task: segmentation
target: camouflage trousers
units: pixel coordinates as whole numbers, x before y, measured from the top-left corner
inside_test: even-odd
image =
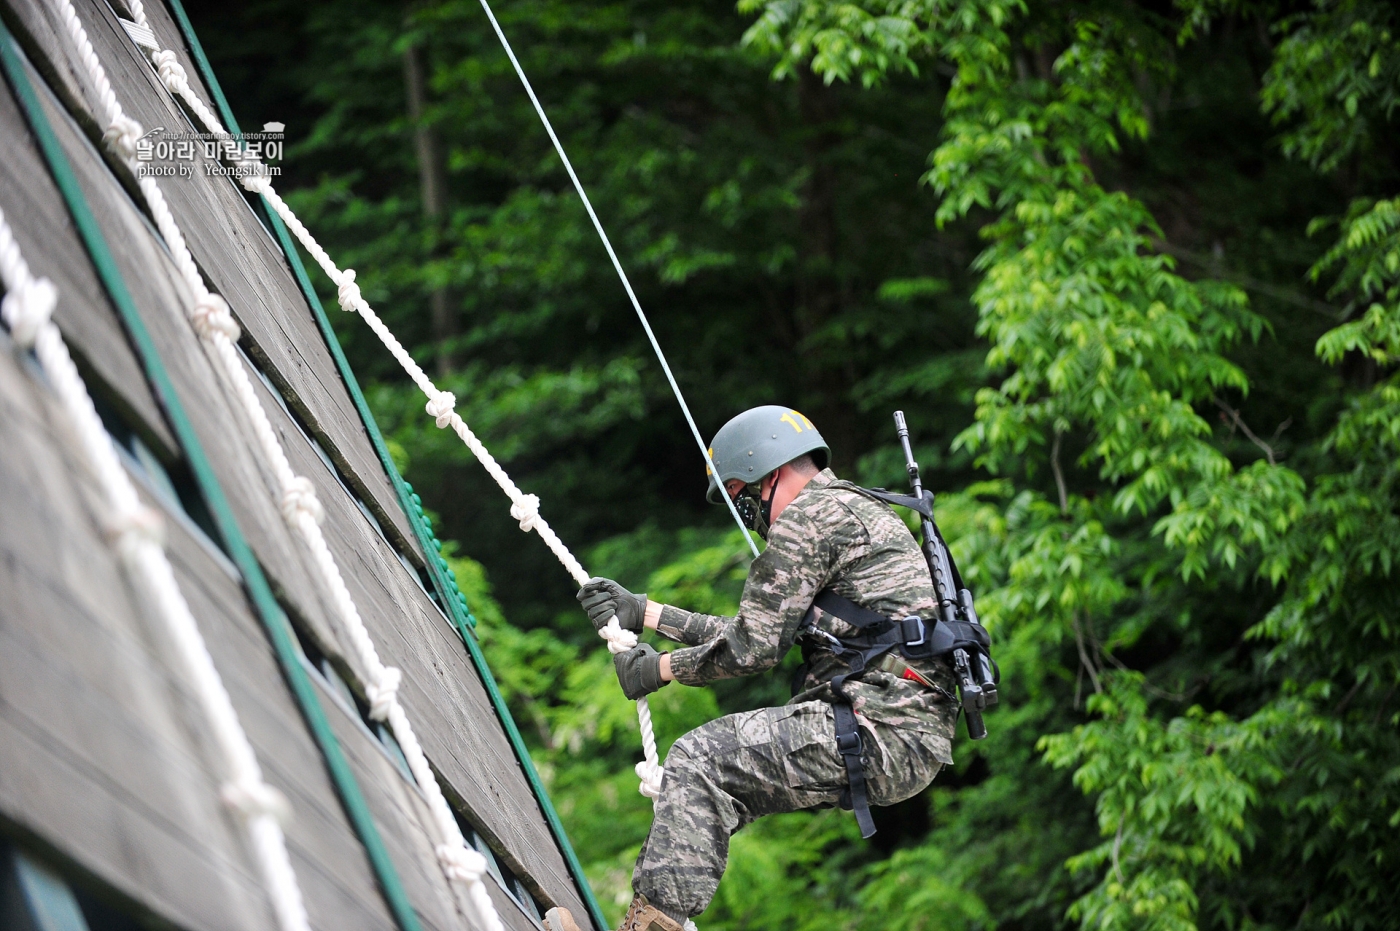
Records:
[[[633,888],[651,902],[694,916],[706,910],[725,870],[731,835],[763,815],[837,805],[848,783],[844,762],[837,751],[832,706],[824,701],[807,702],[723,716],[686,734],[673,745],[665,761],[665,773],[651,829],[634,869]],[[913,729],[874,724],[861,718],[863,757],[871,805],[890,805],[908,798],[926,788],[940,769],[938,737]]]

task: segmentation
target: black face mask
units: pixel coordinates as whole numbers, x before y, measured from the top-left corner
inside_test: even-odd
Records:
[[[765,501],[761,496],[761,483],[752,483],[746,486],[735,501],[736,509],[747,526],[766,541],[772,522],[772,505],[779,477],[775,475],[769,496]]]

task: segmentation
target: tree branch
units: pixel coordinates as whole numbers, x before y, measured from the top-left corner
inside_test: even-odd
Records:
[[[1083,670],[1087,672],[1096,695],[1101,694],[1102,689],[1099,677],[1099,670],[1089,655],[1085,642],[1083,631],[1080,622],[1077,610],[1071,617],[1079,656]],[[1076,694],[1076,708],[1078,704],[1078,698]]]
[[[1338,321],[1344,317],[1344,311],[1324,302],[1303,295],[1289,289],[1270,284],[1241,273],[1230,272],[1223,269],[1219,261],[1176,246],[1164,240],[1153,238],[1153,245],[1160,251],[1208,271],[1214,276],[1237,285],[1249,291],[1253,291],[1282,302],[1308,310]]]
[[[1214,402],[1246,436],[1252,442],[1264,452],[1270,465],[1273,466],[1277,464],[1272,446],[1260,439],[1247,425],[1237,410],[1231,407],[1217,397],[1211,396]],[[1275,434],[1275,438],[1285,428],[1290,421],[1286,421]]]
[[[1120,818],[1120,823],[1117,830],[1112,850],[1112,864],[1114,873],[1120,885],[1126,886],[1126,881],[1121,871],[1119,855],[1123,835],[1124,825],[1124,820]]]
[[[1067,490],[1065,480],[1059,460],[1059,455],[1061,447],[1062,430],[1056,428],[1051,452],[1050,461],[1058,493],[1061,515],[1067,517],[1069,513],[1067,498]]]

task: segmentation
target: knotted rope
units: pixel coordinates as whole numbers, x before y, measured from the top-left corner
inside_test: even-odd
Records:
[[[41,329],[49,323],[57,300],[57,290],[47,278],[37,279],[27,276],[27,269],[12,238],[7,237],[7,241],[0,247],[14,253],[0,258],[9,266],[18,261],[20,268],[24,269],[27,279],[8,290],[3,300],[3,315],[10,328],[12,337],[19,345],[27,347],[33,346]]]
[[[270,178],[254,166],[253,172],[239,179],[245,189],[262,195],[336,286],[338,303],[344,311],[358,313],[427,398],[425,409],[438,428],[453,430],[510,500],[510,513],[524,532],[536,532],[580,587],[590,576],[539,512],[539,497],[523,493],[455,410],[456,396],[437,387],[363,297],[354,269],[340,269],[273,187]],[[659,795],[662,772],[648,703],[645,697],[636,703],[645,758],[634,767],[641,782],[639,792],[653,799]],[[227,132],[220,122],[203,105],[191,106],[212,133]],[[617,653],[636,645],[635,636],[619,630],[624,636],[633,637],[631,645],[617,650],[619,641],[602,632],[611,652]],[[185,81],[181,100],[197,100]],[[147,25],[139,3],[132,9],[141,25]]]
[[[198,705],[209,721],[216,742],[229,768],[229,777],[221,793],[222,800],[241,813],[281,931],[311,931],[302,897],[281,827],[291,810],[282,794],[265,782],[258,761],[164,550],[164,521],[159,513],[144,505],[116,452],[60,332],[50,319],[57,300],[56,288],[46,279],[34,279],[0,210],[0,275],[6,290],[0,310],[15,342],[34,351],[77,436],[83,454],[94,471],[109,513],[103,528],[138,590],[151,607],[153,616],[163,623],[189,673]]]
[[[322,509],[309,479],[294,472],[234,343],[239,333],[225,300],[209,291],[157,182],[151,177],[141,177],[134,156],[134,141],[142,136],[141,126],[125,114],[70,0],[52,0],[99,96],[108,129],[103,136],[112,151],[129,166],[175,263],[193,297],[187,312],[192,325],[218,362],[236,401],[251,421],[255,437],[275,476],[282,513],[288,524],[306,542],[318,570],[330,590],[337,615],[367,673],[373,711],[392,728],[417,785],[425,795],[441,839],[437,848],[439,862],[447,878],[464,884],[471,910],[487,931],[505,931],[481,878],[487,866],[484,856],[468,847],[397,695],[401,672],[383,664],[320,528]],[[154,67],[165,70],[161,82],[174,93],[184,87],[184,99],[192,98],[182,69],[176,70],[170,57],[157,52],[151,57]],[[296,914],[288,918],[287,928],[305,928],[305,911],[298,894]],[[130,4],[139,25],[149,27],[140,1]],[[207,107],[190,105],[206,123],[214,118]],[[258,824],[277,822],[259,815]]]
[[[340,270],[325,251],[276,192],[268,175],[253,158],[242,161],[251,171],[239,180],[247,191],[262,195],[336,286],[338,302],[343,310],[359,313],[428,399],[427,411],[441,430],[451,427],[511,500],[511,512],[523,531],[536,531],[579,586],[589,577],[539,513],[537,496],[523,494],[456,412],[454,395],[438,390],[363,298],[353,269]],[[536,95],[486,0],[480,2],[551,139],[605,247],[679,403],[711,474],[715,474],[712,460],[660,346],[595,211]],[[187,77],[168,49],[155,52],[151,59],[168,91],[181,98],[212,133],[226,133],[226,129],[190,87]],[[638,700],[638,713],[645,758],[636,768],[644,795],[658,797],[662,774],[647,700]],[[635,646],[635,636],[619,628],[614,618],[601,633],[613,654]],[[732,501],[726,501],[755,558],[759,553]],[[141,26],[148,26],[140,0],[131,0],[132,13]]]

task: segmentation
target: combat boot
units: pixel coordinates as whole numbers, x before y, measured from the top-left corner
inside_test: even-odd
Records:
[[[620,926],[618,931],[683,931],[683,925],[649,903],[646,897],[640,894],[636,894]]]

